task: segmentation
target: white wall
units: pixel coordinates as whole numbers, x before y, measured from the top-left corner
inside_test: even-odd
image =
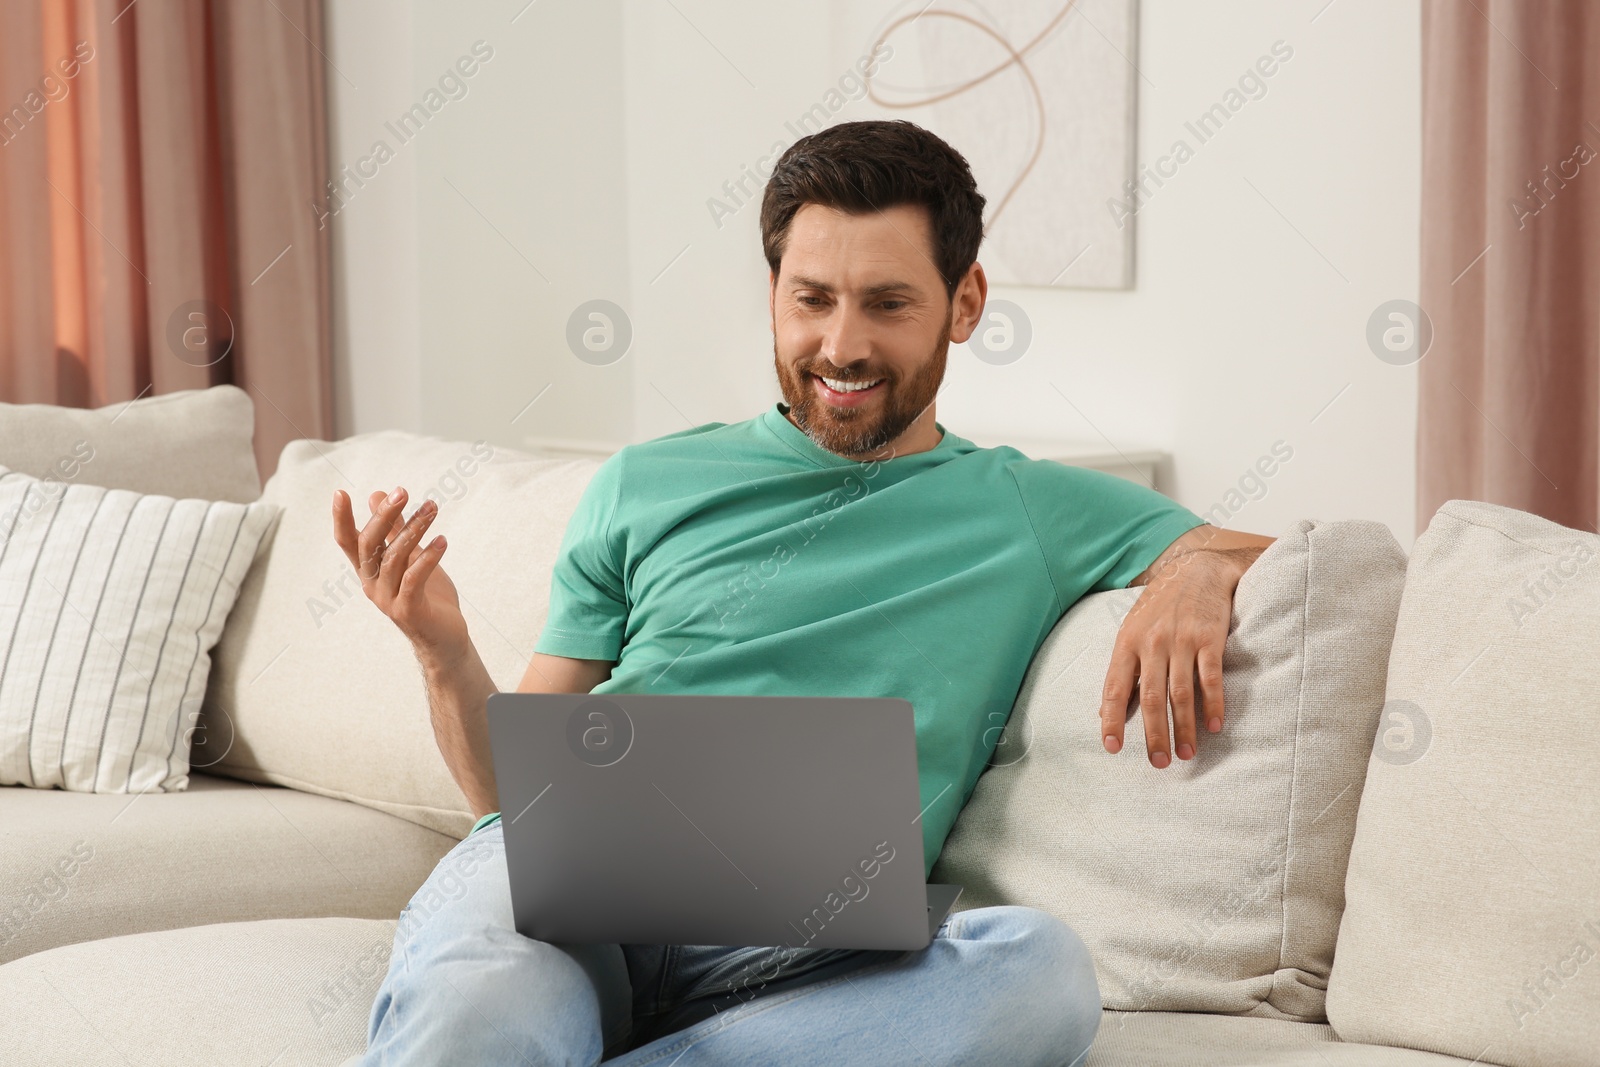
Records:
[[[416,428],[421,422],[421,351],[417,338],[418,268],[414,154],[400,153],[371,179],[346,185],[349,194],[319,205],[332,229],[335,438],[388,427]],[[379,139],[393,140],[383,124],[409,105],[412,94],[410,63],[413,31],[408,7],[383,0],[343,0],[326,6],[326,46],[333,66],[324,71],[329,95],[330,170],[355,169]]]
[[[513,0],[463,13],[461,4],[413,3],[417,29],[417,85],[430,85],[480,39],[494,54],[471,82],[470,96],[446,106],[418,143],[418,213],[420,222],[424,432],[515,445],[525,434],[628,441],[633,423],[630,398],[631,355],[610,366],[596,367],[574,358],[564,342],[567,318],[579,304],[598,297],[628,306],[621,6],[617,0],[569,2]]]
[[[358,230],[354,202],[345,231],[340,309],[352,324],[340,356],[356,400],[351,430],[391,425],[515,445],[523,435],[637,441],[704,422],[744,420],[776,398],[755,201],[716,226],[705,202],[791,134],[784,123],[818,101],[901,1],[853,0],[795,18],[793,5],[704,0],[537,3],[510,24],[525,0],[466,17],[412,0],[412,99],[478,37],[497,49],[463,100],[448,103],[417,142],[415,208],[387,229]],[[1223,525],[1274,534],[1299,517],[1385,521],[1407,549],[1413,540],[1415,370],[1381,363],[1366,346],[1366,320],[1381,302],[1417,296],[1420,145],[1418,0],[1143,0],[1140,23],[1139,140],[1141,160],[1150,163],[1183,136],[1196,151],[1137,214],[1135,289],[1116,292],[997,287],[990,294],[1021,304],[1035,331],[1029,354],[1007,367],[984,364],[958,345],[938,406],[940,422],[964,436],[1054,437],[1173,453],[1162,487],[1197,512],[1246,499],[1228,495],[1279,440],[1294,452]],[[593,296],[623,305],[634,327],[633,347],[620,363],[597,368],[572,357],[563,338],[568,314]],[[416,364],[372,350],[388,341],[371,300],[379,278],[400,278],[412,266],[388,247],[409,226],[415,231]],[[1184,129],[1280,39],[1295,53],[1205,145]],[[332,61],[356,64],[379,47],[334,25]],[[347,86],[332,78],[338,116],[361,115]],[[898,85],[921,77],[909,48],[893,69]],[[880,114],[865,100],[840,110],[837,121]],[[513,425],[508,420],[547,383],[551,389]],[[414,386],[379,381],[391,366]]]
[[[344,0],[328,6],[330,63],[350,77],[329,71],[334,159],[356,167],[381,140],[391,153],[334,216],[337,437],[387,427],[515,446],[527,435],[627,441],[632,433],[631,358],[603,368],[575,360],[564,343],[566,318],[577,305],[596,296],[628,304],[620,12],[619,2],[533,3],[522,0],[479,6]],[[419,104],[426,117],[400,127],[400,117]]]

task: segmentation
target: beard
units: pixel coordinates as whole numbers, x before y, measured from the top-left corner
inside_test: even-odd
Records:
[[[841,368],[824,359],[808,360],[797,365],[784,362],[774,340],[774,364],[788,413],[797,427],[822,449],[849,457],[867,457],[898,438],[934,403],[945,372],[953,313],[953,303],[931,353],[916,371],[905,380],[862,361]],[[813,382],[812,374],[853,382],[884,378],[879,395],[858,407],[836,407],[820,397]]]

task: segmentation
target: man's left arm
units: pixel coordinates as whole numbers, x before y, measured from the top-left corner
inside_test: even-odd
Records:
[[[1121,750],[1128,707],[1137,684],[1149,761],[1159,769],[1171,765],[1167,710],[1170,697],[1173,745],[1179,759],[1193,759],[1197,743],[1195,696],[1196,675],[1210,733],[1220,732],[1224,719],[1222,657],[1232,615],[1233,594],[1242,575],[1274,538],[1204,525],[1193,528],[1178,538],[1128,586],[1146,587],[1124,620],[1114,646],[1100,709],[1104,747],[1113,754]]]

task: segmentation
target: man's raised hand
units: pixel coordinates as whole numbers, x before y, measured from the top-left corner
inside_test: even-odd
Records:
[[[333,494],[334,538],[360,577],[364,594],[393,622],[421,653],[429,653],[444,659],[453,659],[470,648],[470,639],[453,582],[439,565],[447,544],[440,535],[424,546],[419,542],[438,512],[433,500],[425,500],[407,520],[403,518],[406,490],[398,487],[386,497],[380,489],[370,495],[368,504],[371,517],[358,535],[349,496],[341,490]]]

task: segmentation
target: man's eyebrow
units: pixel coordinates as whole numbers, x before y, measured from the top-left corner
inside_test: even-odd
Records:
[[[860,291],[862,296],[871,296],[894,291],[920,293],[919,289],[911,283],[895,280],[867,287]],[[796,275],[790,277],[789,288],[808,288],[831,294],[836,291],[833,286],[823,281],[806,276]]]

